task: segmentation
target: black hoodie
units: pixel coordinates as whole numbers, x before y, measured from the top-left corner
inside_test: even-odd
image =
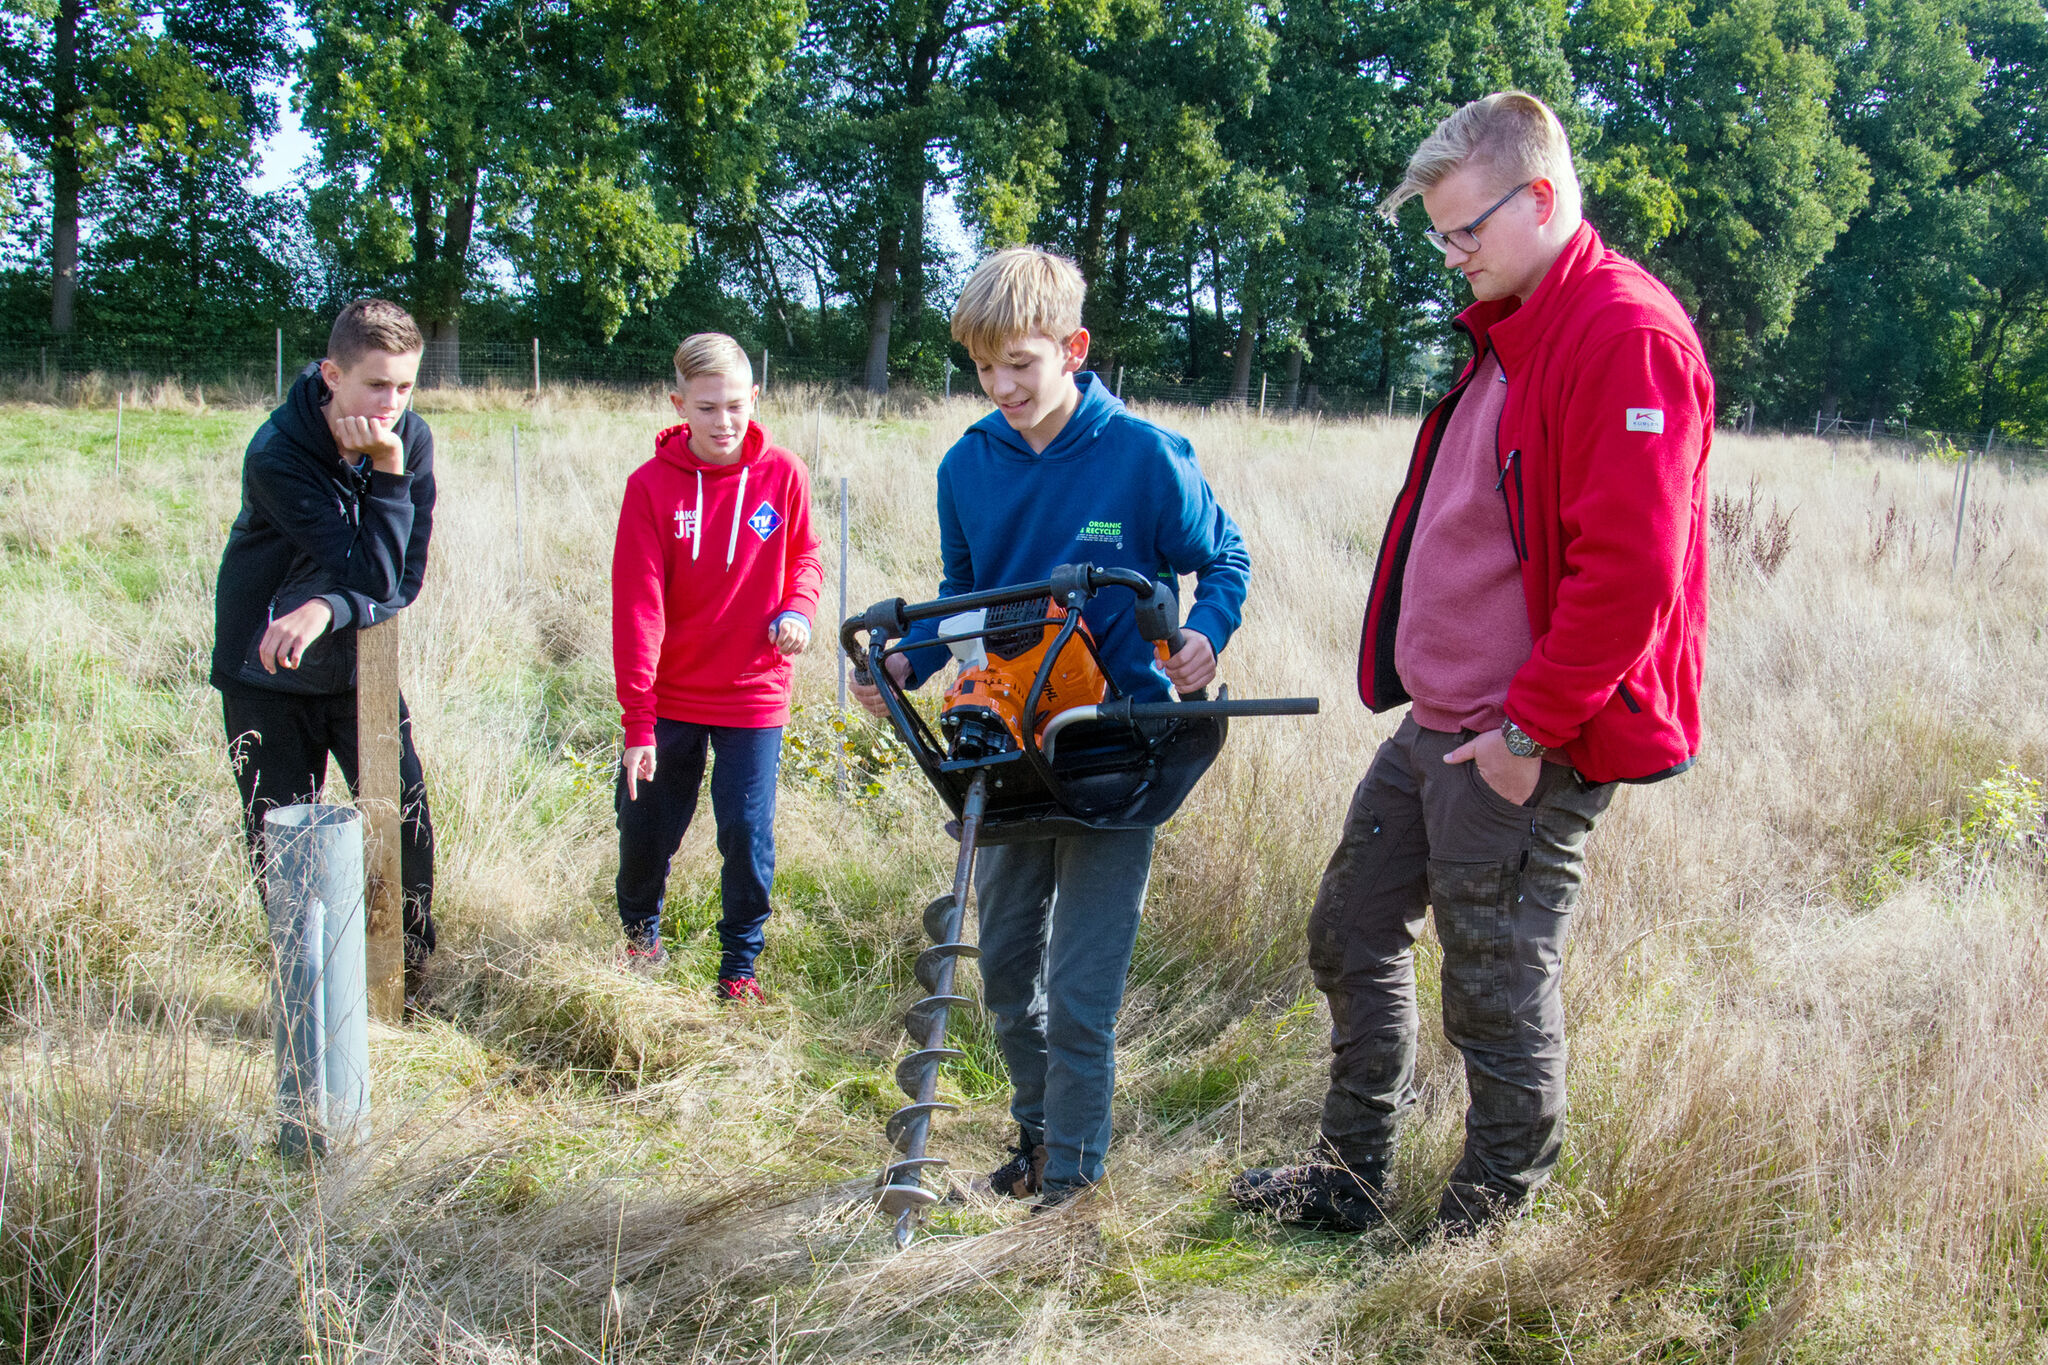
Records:
[[[394,475],[344,461],[321,410],[331,395],[315,364],[302,373],[248,446],[243,469],[241,510],[230,531],[217,579],[215,643],[210,681],[223,692],[269,691],[311,695],[347,693],[354,689],[355,627],[386,619],[415,600],[425,571],[435,497],[432,435],[426,423],[408,408],[395,428],[404,448],[404,474]],[[335,616],[329,629],[309,646],[298,668],[264,672],[256,651],[269,623],[317,596],[326,599]]]

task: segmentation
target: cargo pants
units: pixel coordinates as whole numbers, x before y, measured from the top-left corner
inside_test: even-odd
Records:
[[[1446,765],[1444,756],[1474,736],[1422,729],[1410,716],[1381,747],[1350,805],[1340,844],[1328,862],[1308,925],[1309,964],[1332,1014],[1332,1063],[1318,1146],[1322,1156],[1365,1174],[1384,1175],[1403,1116],[1413,1107],[1418,1016],[1413,948],[1430,908],[1442,948],[1442,1018],[1446,1037],[1464,1057],[1470,1098],[1464,1149],[1440,1203],[1439,1218],[1476,1223],[1519,1203],[1548,1177],[1561,1149],[1566,1059],[1560,971],[1571,909],[1582,883],[1585,844],[1594,822],[1612,799],[1614,784],[1588,784],[1567,766],[1547,762],[1530,801],[1518,806],[1488,787],[1475,762]]]

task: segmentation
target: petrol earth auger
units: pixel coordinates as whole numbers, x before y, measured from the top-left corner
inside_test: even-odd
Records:
[[[842,622],[840,641],[862,685],[876,683],[893,728],[954,816],[947,828],[960,842],[952,889],[926,906],[922,923],[932,943],[916,958],[915,975],[925,992],[901,1020],[914,1049],[899,1061],[894,1076],[910,1102],[891,1115],[885,1132],[897,1154],[877,1179],[879,1208],[895,1219],[896,1246],[907,1247],[915,1226],[941,1195],[924,1184],[924,1172],[943,1170],[950,1163],[927,1152],[932,1116],[958,1108],[937,1098],[939,1064],[966,1055],[945,1042],[950,1012],[973,1003],[955,989],[959,961],[980,954],[961,937],[977,848],[1073,833],[1154,827],[1172,816],[1219,753],[1231,717],[1316,714],[1317,698],[1231,700],[1225,688],[1211,701],[1202,690],[1168,701],[1138,702],[1122,696],[1103,670],[1081,609],[1106,589],[1134,594],[1136,627],[1164,658],[1182,649],[1176,599],[1165,583],[1132,570],[1062,565],[1045,580],[914,604],[892,598]],[[894,654],[940,647],[948,648],[961,670],[941,705],[936,735],[883,664]],[[937,637],[905,642],[913,624],[938,620]]]

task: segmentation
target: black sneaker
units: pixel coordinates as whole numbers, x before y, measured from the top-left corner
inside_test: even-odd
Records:
[[[1040,1196],[1028,1212],[1033,1215],[1041,1215],[1057,1209],[1077,1199],[1092,1189],[1093,1185],[1084,1182],[1070,1185],[1042,1185]]]
[[[1435,1228],[1444,1241],[1453,1242],[1468,1240],[1479,1236],[1498,1224],[1506,1221],[1517,1210],[1517,1205],[1499,1192],[1454,1180],[1447,1186],[1439,1204]]]
[[[1043,1143],[1035,1141],[1029,1132],[1020,1127],[1017,1143],[1013,1146],[1010,1160],[985,1177],[989,1190],[998,1197],[1016,1199],[1027,1198],[1041,1193],[1043,1172],[1047,1161],[1047,1149]]]
[[[1337,1231],[1362,1232],[1386,1222],[1386,1201],[1383,1172],[1360,1174],[1342,1166],[1318,1162],[1288,1167],[1248,1169],[1231,1181],[1227,1193],[1233,1203],[1248,1211],[1268,1214],[1288,1223]]]

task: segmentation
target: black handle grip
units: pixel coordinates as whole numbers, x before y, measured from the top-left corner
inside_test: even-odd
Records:
[[[1192,700],[1177,702],[1137,702],[1125,700],[1102,704],[1096,713],[1099,720],[1113,722],[1184,718],[1191,719],[1260,716],[1309,715],[1319,714],[1320,706],[1319,697],[1212,700]]]

